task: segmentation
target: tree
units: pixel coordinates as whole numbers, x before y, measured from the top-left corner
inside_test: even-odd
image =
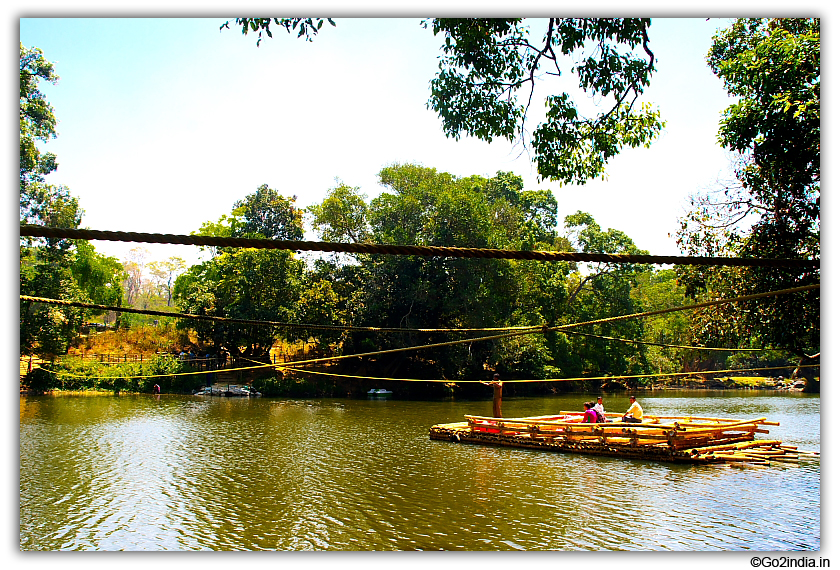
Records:
[[[219,248],[219,252],[210,260],[190,268],[175,279],[173,298],[181,311],[197,314],[247,320],[282,321],[299,321],[296,308],[301,296],[301,287],[304,276],[304,264],[289,251],[258,249]],[[230,235],[236,237],[260,237],[274,239],[303,239],[302,211],[294,207],[295,197],[284,197],[266,185],[261,185],[256,192],[235,203],[231,215],[222,217],[218,223],[205,223],[199,233],[206,229],[217,235]],[[246,354],[254,358],[266,358],[277,334],[284,335],[289,331],[276,331],[271,327],[200,321],[179,322],[179,327],[193,328],[201,341],[213,343],[216,349],[223,348],[234,355]]]
[[[339,297],[334,306],[342,307],[348,321],[366,326],[412,328],[475,328],[543,324],[566,291],[562,286],[538,293],[538,289],[563,282],[569,264],[544,264],[494,259],[429,258],[405,256],[356,255],[356,264],[335,266],[329,279]],[[366,228],[373,243],[412,245],[511,248],[527,243],[548,250],[554,245],[557,204],[550,193],[524,191],[521,178],[501,171],[491,179],[478,176],[459,177],[415,164],[397,164],[381,169],[379,179],[386,190],[363,207],[356,189],[337,187],[320,206],[313,207],[321,234],[351,239],[347,227]],[[377,359],[377,367],[391,375],[411,362],[413,375],[450,378],[481,375],[487,365],[509,373],[544,375],[552,357],[540,335],[511,342],[487,342],[453,346]],[[347,333],[342,350],[351,353],[441,341],[439,335],[408,332],[399,334]],[[349,225],[347,212],[359,213]]]
[[[682,221],[679,243],[687,253],[728,254],[750,257],[814,259],[819,257],[820,57],[819,19],[740,19],[716,36],[708,56],[709,65],[737,101],[723,112],[719,132],[720,144],[737,154],[736,185],[695,198],[694,208]],[[758,344],[786,349],[803,356],[819,350],[819,292],[813,291],[739,305],[738,311],[703,310],[697,332],[702,338],[730,333]],[[695,297],[708,291],[716,295],[725,292],[734,296],[820,282],[818,266],[811,269],[770,268],[679,269],[690,294]]]
[[[263,183],[254,194],[250,194],[244,199],[236,202],[232,213],[237,222],[231,224],[233,237],[259,237],[268,239],[289,240],[303,240],[302,219],[303,211],[293,206],[297,196],[286,198]]]
[[[303,211],[295,206],[296,196],[284,197],[264,183],[253,193],[234,203],[231,214],[221,216],[217,222],[205,222],[194,235],[221,237],[236,237],[290,240],[303,240]],[[213,255],[219,254],[220,248],[211,247]]]
[[[458,139],[462,133],[488,141],[500,136],[512,141],[524,136],[525,120],[538,80],[562,77],[561,56],[574,60],[571,72],[578,76],[580,89],[587,95],[612,99],[610,108],[591,117],[584,116],[569,93],[564,91],[546,98],[546,121],[535,128],[532,145],[539,174],[542,178],[580,184],[604,174],[606,162],[624,146],[648,146],[662,127],[658,112],[645,105],[636,105],[654,70],[654,54],[650,51],[648,35],[649,19],[549,18],[543,40],[537,45],[532,44],[521,19],[435,19],[430,22],[433,32],[445,36],[437,77],[433,79],[429,107],[439,113],[446,135]],[[528,87],[527,102],[520,102],[516,93],[523,87]],[[640,46],[646,56],[638,56],[632,52]]]
[[[37,354],[49,358],[66,353],[72,340],[85,321],[85,310],[78,308],[35,303],[20,300],[20,334],[19,347],[22,355],[32,355]],[[21,251],[20,293],[24,295],[84,302],[90,301],[80,289],[71,272],[66,253],[56,248],[28,248]]]
[[[38,48],[27,49],[20,43],[20,223],[65,228],[77,228],[81,221],[82,211],[77,200],[66,187],[47,184],[44,177],[57,168],[54,154],[40,152],[37,143],[45,143],[56,136],[55,128],[56,120],[52,108],[39,88],[40,80],[55,83],[58,79],[53,66]],[[47,238],[20,238],[20,293],[24,295],[80,301],[88,301],[74,278],[72,270],[73,256],[73,241],[65,239]],[[20,350],[22,354],[52,356],[66,353],[69,344],[84,321],[85,312],[79,308],[50,305],[20,301]]]
[[[657,269],[650,268],[635,274],[636,284],[630,293],[639,311],[647,312],[690,304],[690,300],[685,295],[685,287],[680,284],[674,269]],[[641,340],[654,343],[689,346],[691,342],[691,314],[684,312],[673,312],[644,318],[644,336]],[[656,346],[647,346],[645,358],[652,371],[663,373],[678,372],[701,369],[690,365],[699,364],[699,358],[707,359],[714,354],[707,351],[692,351],[684,349]],[[714,346],[721,347],[722,338]]]
[[[44,176],[57,169],[56,156],[51,153],[41,153],[37,145],[37,141],[46,142],[56,136],[54,110],[38,87],[41,80],[55,84],[59,78],[54,72],[54,65],[45,59],[41,50],[37,48],[26,49],[21,42],[20,47],[20,166],[21,220],[29,218],[30,203],[34,198],[29,191],[33,184],[43,182]]]
[[[549,18],[541,41],[533,44],[522,19],[433,19],[423,21],[421,25],[444,37],[438,75],[431,81],[431,95],[427,105],[440,116],[446,136],[458,139],[463,133],[487,141],[502,137],[512,142],[525,137],[527,113],[532,102],[537,82],[547,80],[559,82],[569,63],[584,97],[603,97],[608,101],[607,110],[587,116],[580,110],[573,95],[559,88],[555,94],[546,96],[547,120],[534,129],[531,143],[538,172],[542,178],[581,185],[593,177],[604,176],[606,163],[624,147],[649,146],[664,125],[655,110],[637,100],[649,84],[655,61],[648,39],[649,18]],[[236,18],[243,34],[258,32],[258,46],[264,31],[270,38],[272,23],[311,41],[323,25],[324,19],[280,18]],[[520,98],[521,89],[527,89],[527,96]]]
[[[175,279],[186,269],[186,261],[179,257],[173,256],[164,261],[154,261],[149,264],[149,270],[158,288],[166,298],[167,303],[167,307],[171,306]]]
[[[336,187],[329,190],[327,196],[322,203],[310,206],[307,210],[313,217],[312,225],[321,240],[348,243],[361,243],[369,240],[370,235],[367,221],[368,209],[365,195],[361,193],[359,187],[352,187],[339,182]]]
[[[272,321],[294,321],[298,319],[295,310],[296,302],[300,298],[303,263],[295,259],[292,252],[261,249],[239,249],[231,252],[224,252],[211,260],[192,267],[176,279],[173,294],[179,310],[189,313],[237,319]],[[180,328],[193,328],[201,341],[212,343],[217,348],[223,348],[234,355],[244,354],[256,358],[266,358],[276,336],[273,327],[189,320],[178,324]]]
[[[126,276],[122,265],[116,258],[103,255],[96,252],[94,247],[90,242],[79,240],[75,242],[75,252],[71,268],[74,277],[79,286],[92,303],[113,306],[121,306],[123,299],[122,283]],[[101,314],[103,311],[91,311],[92,315]]]
[[[88,301],[74,278],[72,270],[73,256],[73,241],[67,239],[45,238],[21,238],[20,249],[20,295],[79,301]],[[70,342],[84,321],[85,313],[81,309],[20,301],[20,349],[22,354],[60,355],[66,352]],[[78,228],[81,218],[81,212],[76,199],[70,196],[66,188],[48,186],[36,181],[29,188],[39,187],[40,191],[38,207],[29,210],[27,222],[54,227]]]
[[[149,254],[148,249],[141,247],[134,247],[128,253],[128,257],[123,263],[124,273],[125,277],[124,282],[125,298],[128,306],[135,306],[142,292],[145,280],[144,275],[146,264],[146,259]]]
[[[637,276],[647,268],[634,264],[604,262],[584,265],[583,271],[572,274],[568,284],[570,290],[565,318],[572,322],[578,322],[638,312],[638,304],[631,294],[637,283]],[[570,349],[563,365],[570,374],[636,374],[648,372],[645,346],[573,335],[569,341]],[[589,213],[579,211],[565,218],[565,224],[570,242],[576,251],[588,253],[643,254],[649,253],[636,247],[631,238],[623,232],[610,228],[605,232]],[[644,336],[644,322],[637,319],[594,325],[592,332],[599,335],[641,340]]]

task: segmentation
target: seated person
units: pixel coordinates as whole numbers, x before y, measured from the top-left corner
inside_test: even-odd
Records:
[[[603,400],[602,396],[597,396],[597,402],[594,404],[593,409],[596,413],[598,421],[598,423],[603,423],[611,421],[606,418],[603,404]]]
[[[584,402],[584,407],[585,411],[583,416],[582,423],[597,423],[597,415],[594,409],[593,410],[594,404],[591,402]]]
[[[643,418],[643,411],[641,407],[636,400],[636,397],[631,395],[629,398],[631,403],[630,407],[627,411],[622,418],[622,422],[635,423],[641,423]]]

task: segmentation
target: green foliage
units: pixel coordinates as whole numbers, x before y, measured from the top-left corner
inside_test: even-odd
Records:
[[[89,301],[73,276],[73,263],[72,240],[47,238],[37,243],[30,239],[21,239],[20,252],[20,295],[82,301]],[[70,342],[85,319],[84,310],[73,307],[65,307],[20,301],[20,354],[58,355],[66,352]],[[69,196],[65,189],[60,188],[51,193],[44,193],[43,209],[35,210],[39,222],[58,227],[77,227],[81,216],[76,199]]]
[[[690,300],[685,295],[685,287],[679,283],[675,270],[671,269],[658,270],[646,270],[635,274],[636,285],[631,291],[631,296],[634,300],[639,311],[647,312],[689,304]],[[645,318],[644,323],[644,336],[640,339],[648,342],[687,346],[691,345],[691,325],[690,314],[683,312],[672,312]],[[655,346],[647,346],[645,358],[653,371],[666,373],[683,371],[694,353],[683,349]],[[719,341],[714,346],[722,346]]]
[[[759,352],[742,352],[736,353],[728,357],[726,361],[726,369],[740,369],[763,368],[777,366],[795,366],[799,363],[799,358],[791,356],[789,352],[778,350],[770,350]],[[760,372],[766,376],[770,376],[770,372]],[[791,370],[787,369],[787,376],[789,377]]]
[[[79,240],[75,242],[75,254],[71,266],[71,270],[76,282],[92,303],[113,306],[121,306],[123,298],[123,289],[121,284],[126,276],[122,265],[116,258],[107,256],[97,253],[90,242]],[[103,312],[90,310],[90,314],[95,315]]]
[[[55,378],[55,376],[46,370],[41,368],[35,368],[29,372],[22,381],[22,385],[26,386],[28,390],[38,393],[42,393],[57,387],[58,383]]]
[[[53,64],[45,59],[41,50],[37,48],[26,49],[21,42],[20,47],[20,160],[21,220],[26,219],[30,196],[29,187],[35,183],[43,182],[43,177],[58,168],[53,153],[41,153],[37,146],[37,141],[46,142],[56,136],[54,110],[38,87],[41,80],[55,84],[59,78],[54,72]]]
[[[41,369],[36,369],[29,373],[24,381],[30,389],[41,391],[56,389],[69,390],[96,390],[142,392],[151,393],[154,385],[158,384],[163,392],[190,393],[204,385],[205,379],[203,375],[183,374],[192,370],[188,364],[170,356],[156,355],[141,362],[105,363],[92,359],[65,357],[53,364],[51,372]],[[145,376],[149,378],[132,378]]]
[[[367,326],[414,328],[471,328],[540,323],[553,313],[558,291],[563,295],[563,287],[541,294],[535,293],[543,284],[561,282],[568,271],[567,264],[541,264],[488,259],[420,258],[415,257],[356,255],[357,264],[341,267],[340,291],[352,291],[344,313],[349,321]],[[525,243],[547,249],[554,243],[557,205],[550,193],[522,191],[522,180],[509,173],[499,173],[492,180],[477,176],[460,178],[415,164],[386,166],[380,173],[380,182],[388,189],[367,205],[367,218],[373,243],[473,247],[518,247]],[[501,345],[484,342],[421,351],[418,360],[432,365],[427,368],[402,357],[391,362],[395,372],[402,366],[411,365],[415,374],[420,370],[435,377],[463,377],[481,374],[485,366],[543,372],[547,353],[538,340],[524,340]],[[432,334],[373,335],[369,333],[351,333],[344,338],[343,351],[357,352],[441,341]]]
[[[325,382],[312,379],[280,375],[275,376],[266,376],[255,379],[252,384],[253,388],[260,392],[264,396],[278,396],[303,398],[322,397],[329,397],[338,395],[331,390],[334,381],[329,381]]]
[[[547,341],[544,335],[539,334],[535,335],[525,335],[501,339],[495,342],[489,360],[495,364],[491,368],[508,378],[543,378],[549,376],[549,369],[553,364],[554,360]]]
[[[720,144],[741,155],[735,174],[739,185],[696,198],[693,210],[682,220],[679,243],[688,253],[727,254],[748,257],[808,259],[819,258],[820,50],[819,19],[740,19],[716,36],[708,57],[708,64],[738,101],[724,111],[719,132]],[[784,348],[802,356],[819,350],[819,291],[809,292],[740,305],[737,312],[703,311],[698,325],[697,338],[710,338],[727,331],[738,337],[749,338],[758,345]],[[691,295],[701,299],[706,292],[717,297],[726,292],[735,296],[819,282],[819,269],[761,268],[685,268],[678,270]]]
[[[366,196],[360,192],[359,187],[352,187],[339,183],[336,187],[329,190],[327,196],[321,204],[314,204],[306,210],[313,216],[313,226],[321,240],[345,243],[361,243],[369,240],[369,231],[367,221],[367,211]]]
[[[577,271],[573,263],[357,255],[353,264],[318,261],[298,309],[308,322],[357,324],[378,327],[421,328],[472,328],[563,324],[681,305],[687,302],[673,270],[656,272],[645,266],[616,263],[587,264]],[[479,247],[553,249],[600,253],[644,254],[625,233],[614,229],[603,230],[589,213],[578,212],[565,218],[566,237],[556,234],[556,202],[550,193],[525,191],[520,178],[502,171],[491,179],[475,176],[461,178],[430,168],[410,164],[386,166],[380,173],[380,181],[387,189],[362,209],[357,189],[341,188],[324,201],[346,205],[350,197],[366,215],[356,225],[368,228],[373,243]],[[691,362],[691,351],[626,343],[580,335],[548,333],[428,349],[411,356],[369,359],[377,374],[396,376],[410,367],[412,377],[472,378],[485,376],[488,368],[510,377],[532,378],[678,371]],[[647,321],[635,320],[599,325],[589,331],[596,334],[670,344],[689,344],[688,316],[677,312]],[[442,337],[428,333],[408,332],[402,334],[346,333],[342,336],[316,331],[305,333],[327,339],[347,354],[440,342]],[[321,216],[321,232],[339,234],[346,226],[346,216]],[[310,212],[323,213],[327,208],[311,207]],[[339,228],[329,226],[333,219]]]
[[[296,305],[300,297],[304,268],[303,263],[295,259],[292,252],[279,250],[222,248],[222,252],[209,261],[192,267],[176,279],[172,294],[180,311],[203,315],[250,320],[287,321],[297,320]],[[239,237],[261,237],[275,239],[299,239],[303,238],[302,211],[294,207],[294,198],[284,198],[264,184],[254,193],[235,203],[232,216],[222,219],[230,221],[229,234]],[[223,348],[233,355],[243,354],[265,359],[274,341],[275,335],[271,327],[200,321],[178,323],[180,327],[194,329],[201,341],[212,343],[216,349]],[[212,227],[213,231],[223,231],[223,225],[205,225],[201,229]]]
[[[820,110],[820,38],[819,19],[738,19],[732,27],[716,36],[708,57],[710,68],[723,80],[728,92],[738,97],[738,101],[725,110],[721,122],[719,136],[722,145],[736,152],[752,154],[752,158],[739,173],[739,177],[756,197],[767,203],[780,198],[787,204],[799,198],[801,211],[779,212],[789,218],[798,214],[812,220],[818,216],[818,205],[809,200],[819,182]]]
[[[242,249],[231,252],[226,252],[209,261],[193,267],[177,278],[174,290],[175,301],[180,311],[195,314],[250,320],[295,321],[294,307],[299,295],[303,266],[289,251]],[[180,327],[193,328],[201,341],[212,343],[217,348],[223,348],[234,355],[266,356],[273,343],[274,331],[269,327],[207,321],[179,322]]]
[[[525,113],[524,107],[516,104],[514,92],[524,80],[521,76],[527,63],[533,64],[533,56],[529,58],[524,30],[520,24],[520,19],[435,19],[431,23],[434,34],[443,33],[445,37],[439,75],[432,81],[432,96],[428,104],[443,120],[445,132],[457,139],[462,131],[488,142],[499,135],[512,140]],[[482,88],[475,88],[475,84],[482,84]]]
[[[539,175],[545,179],[581,184],[592,178],[604,175],[606,162],[623,147],[649,146],[663,126],[658,113],[648,105],[635,106],[654,69],[654,58],[648,46],[649,19],[571,19],[550,18],[541,45],[532,45],[521,19],[433,19],[431,25],[434,33],[445,35],[437,78],[433,79],[429,107],[439,114],[447,135],[457,139],[464,133],[489,142],[498,136],[513,141],[523,135],[525,118],[533,96],[536,81],[560,77],[562,56],[574,61],[572,72],[578,76],[580,88],[586,96],[612,98],[613,107],[592,117],[583,116],[570,93],[564,92],[545,97],[547,120],[534,129],[532,145]],[[528,86],[529,94],[525,103],[520,102],[517,93]],[[646,52],[645,58],[632,53],[638,46]]]
[[[246,35],[250,32],[257,32],[258,35],[257,46],[261,43],[263,31],[269,38],[273,37],[271,30],[271,23],[284,29],[289,33],[297,32],[297,38],[304,37],[306,41],[312,41],[312,37],[318,34],[325,21],[329,22],[333,27],[335,24],[331,18],[236,18],[235,24],[241,26],[242,34]],[[229,21],[226,21],[219,29],[229,29]]]
[[[568,284],[570,290],[568,306],[562,322],[579,322],[638,312],[642,310],[632,293],[637,284],[637,276],[648,268],[633,264],[605,262],[584,265],[582,271],[572,274]],[[570,375],[642,374],[649,371],[646,346],[570,334],[568,341],[568,353],[562,356],[561,367]],[[570,242],[576,251],[587,253],[647,254],[645,250],[640,250],[625,233],[611,228],[604,231],[590,214],[579,211],[565,218],[565,225]],[[598,335],[641,340],[645,333],[644,321],[632,319],[595,325],[590,330],[576,329]]]
[[[299,240],[303,239],[302,220],[302,211],[294,206],[295,196],[288,198],[282,196],[276,191],[263,184],[252,194],[234,204],[233,215],[237,222],[231,224],[231,236],[237,237],[262,238],[284,240]]]
[[[66,187],[47,184],[43,178],[58,167],[52,153],[42,154],[37,145],[55,137],[56,120],[52,108],[39,88],[40,80],[55,83],[58,79],[53,66],[38,48],[26,49],[21,43],[20,48],[20,223],[60,228],[78,228],[81,221],[82,211],[77,200]],[[76,301],[119,304],[122,294],[120,286],[120,269],[115,260],[96,254],[93,246],[82,242],[74,245],[72,240],[51,238],[20,238],[20,294],[24,295]],[[81,309],[20,301],[20,352],[25,355],[39,354],[50,357],[66,353],[71,342],[88,315]]]
[[[295,317],[304,323],[333,326],[350,325],[347,313],[347,304],[341,300],[332,279],[307,272],[295,309]],[[323,351],[330,351],[329,344],[338,341],[342,336],[342,330],[325,330],[314,328],[312,330],[298,329],[296,333],[301,339],[315,338],[319,340]]]

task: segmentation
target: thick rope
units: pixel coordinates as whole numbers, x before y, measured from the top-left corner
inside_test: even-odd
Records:
[[[499,249],[423,246],[388,245],[378,244],[299,241],[149,233],[106,231],[23,225],[20,229],[20,237],[34,237],[175,244],[221,247],[229,247],[349,253],[455,257],[464,258],[494,258],[526,260],[690,265],[731,266],[761,266],[811,268],[819,266],[820,260],[743,258],[687,256],[669,256],[540,251],[504,250]]]
[[[559,330],[592,324],[597,324],[622,320],[630,318],[653,316],[678,311],[688,310],[730,303],[786,294],[802,292],[820,288],[819,284],[809,285],[742,296],[730,298],[714,300],[701,303],[651,311],[605,318],[566,325],[562,325],[548,328],[548,330]]]

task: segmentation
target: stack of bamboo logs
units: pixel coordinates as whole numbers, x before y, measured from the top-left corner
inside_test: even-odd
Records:
[[[770,433],[761,426],[778,426],[780,423],[761,418],[747,420],[688,416],[649,416],[641,423],[627,423],[620,421],[621,414],[611,414],[617,421],[601,423],[581,423],[583,412],[561,412],[557,415],[519,418],[497,418],[467,415],[465,422],[435,425],[430,430],[430,438],[438,440],[532,448],[610,456],[651,459],[676,462],[703,463],[741,462],[753,464],[767,464],[771,461],[797,461],[802,457],[819,457],[818,452],[803,452],[774,440],[756,440],[754,435]]]

